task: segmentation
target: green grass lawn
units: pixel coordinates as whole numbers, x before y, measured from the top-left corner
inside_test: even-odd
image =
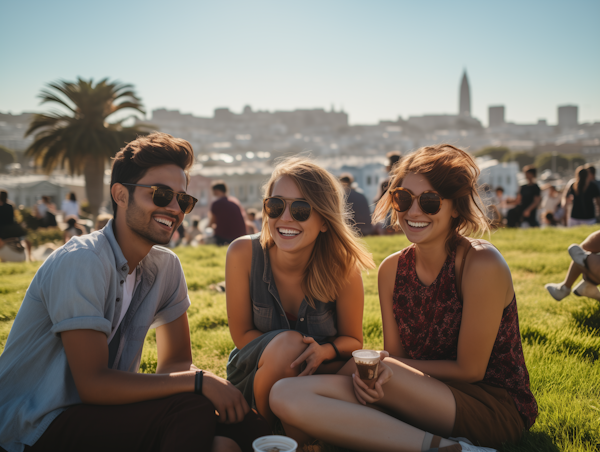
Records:
[[[572,229],[521,230],[501,230],[492,235],[491,240],[503,254],[511,268],[518,302],[521,332],[532,389],[539,406],[539,416],[536,423],[519,444],[504,446],[503,451],[600,451],[600,323],[600,306],[595,300],[570,296],[558,303],[550,297],[543,287],[546,282],[561,282],[570,261],[566,248],[572,243],[580,243],[595,228],[581,227]],[[225,249],[211,246],[175,249],[183,264],[192,303],[189,312],[194,361],[198,366],[224,376],[227,357],[233,345],[228,329],[224,295],[208,290],[208,285],[224,280]],[[3,347],[26,290],[39,264],[4,264],[0,265],[0,351]],[[364,274],[365,299],[364,331],[366,348],[382,348],[382,338],[375,270]],[[390,254],[406,246],[409,242],[402,236],[366,238],[377,264]],[[156,366],[155,333],[151,330],[146,339],[141,368],[145,372],[153,372]]]

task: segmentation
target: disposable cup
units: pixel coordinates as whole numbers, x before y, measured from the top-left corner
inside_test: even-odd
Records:
[[[273,435],[261,437],[255,440],[252,445],[255,452],[296,452],[298,446],[297,442],[290,438],[285,436]]]
[[[378,375],[378,368],[380,360],[380,355],[378,351],[361,349],[362,350],[355,350],[352,354],[361,380],[366,383],[369,388],[373,389],[375,385]]]

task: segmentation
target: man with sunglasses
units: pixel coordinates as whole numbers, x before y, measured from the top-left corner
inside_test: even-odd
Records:
[[[0,359],[0,446],[9,452],[59,450],[165,451],[191,449],[222,451],[251,450],[252,439],[270,433],[266,422],[250,410],[241,393],[224,379],[193,366],[187,312],[190,302],[181,265],[175,253],[154,245],[167,244],[186,214],[193,209],[196,199],[186,193],[193,152],[188,142],[165,134],[156,133],[131,142],[116,155],[112,168],[111,193],[115,217],[101,230],[89,235],[74,238],[51,255],[39,269],[26,294]],[[155,375],[138,374],[144,341],[148,328],[156,328],[157,366]]]

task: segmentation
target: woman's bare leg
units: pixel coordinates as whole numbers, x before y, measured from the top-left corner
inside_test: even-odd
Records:
[[[571,262],[563,283],[564,285],[570,289],[571,289],[576,280],[577,280],[582,273],[582,269],[579,266],[573,262]]]
[[[271,408],[280,419],[309,435],[337,445],[348,447],[354,450],[402,451],[420,451],[426,431],[444,437],[450,436],[454,424],[456,405],[451,391],[445,384],[395,360],[386,358],[385,362],[394,372],[393,377],[383,387],[385,395],[376,405],[395,413],[401,420],[359,404],[355,397],[351,378],[340,375],[313,376],[309,378],[288,379],[278,382],[271,391]],[[443,440],[441,446],[453,444],[450,440]]]
[[[215,436],[212,447],[211,452],[242,452],[241,448],[238,445],[235,441],[229,438],[220,436]]]
[[[272,426],[276,419],[269,406],[269,396],[272,386],[278,381],[282,379],[297,376],[300,372],[300,367],[290,368],[291,364],[309,346],[302,341],[302,335],[295,331],[289,331],[278,334],[267,346],[263,352],[259,361],[258,368],[254,380],[254,394],[257,410]]]
[[[600,253],[600,231],[596,231],[588,236],[581,244],[581,247],[586,251],[593,253]]]
[[[600,283],[600,255],[592,254],[587,257],[585,262],[587,267],[586,271],[584,271],[588,280],[592,282],[597,285]]]

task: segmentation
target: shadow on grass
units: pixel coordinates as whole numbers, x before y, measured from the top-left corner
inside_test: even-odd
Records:
[[[538,344],[547,346],[549,351],[556,353],[563,353],[581,357],[592,362],[600,359],[600,349],[597,343],[598,341],[591,338],[574,338],[560,331],[545,331],[537,327],[525,326],[521,330],[522,343],[533,345]]]
[[[600,337],[600,303],[595,303],[592,305],[579,310],[571,312],[576,324],[585,330],[589,333]]]
[[[555,444],[551,436],[547,434],[539,432],[525,432],[518,444],[506,444],[498,450],[501,452],[528,452],[532,451],[541,452],[560,452],[560,448]],[[314,442],[320,449],[315,449],[309,446],[299,447],[297,452],[311,452],[314,450],[318,450],[321,452],[357,452],[353,450],[335,446],[319,441]],[[278,419],[274,428],[274,434],[279,435],[286,435],[282,425]]]
[[[506,444],[499,450],[502,452],[523,452],[527,451],[546,452],[560,452],[560,448],[555,444],[552,437],[546,433],[536,432],[525,432],[518,444]]]

